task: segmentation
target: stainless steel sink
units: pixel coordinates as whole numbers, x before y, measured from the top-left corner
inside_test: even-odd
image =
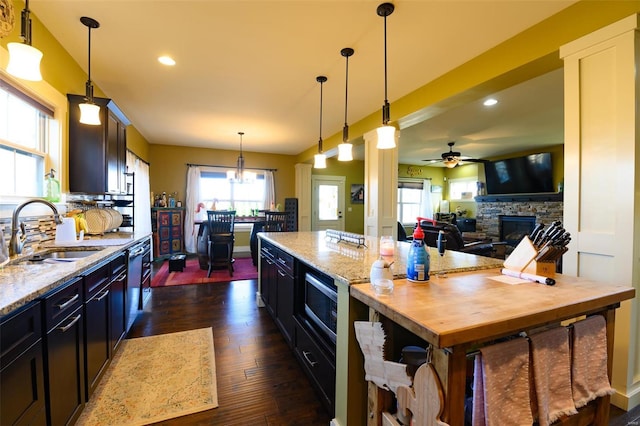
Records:
[[[73,262],[92,255],[101,251],[103,248],[92,248],[87,250],[65,249],[58,249],[34,254],[27,257],[17,259],[9,264],[22,263],[27,263],[31,264],[42,263]]]

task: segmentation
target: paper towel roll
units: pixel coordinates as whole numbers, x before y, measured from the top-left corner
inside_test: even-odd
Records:
[[[76,242],[76,233],[75,222],[74,218],[62,218],[63,224],[56,224],[56,233],[55,240],[56,244],[61,243]]]

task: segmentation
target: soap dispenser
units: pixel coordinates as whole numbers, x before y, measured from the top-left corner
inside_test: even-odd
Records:
[[[60,201],[60,185],[59,181],[55,177],[55,170],[52,168],[49,173],[45,174],[45,199],[51,202],[55,203]]]
[[[413,239],[409,251],[407,262],[407,280],[415,282],[425,282],[429,280],[430,256],[424,244],[424,233],[420,225],[420,218],[418,218],[418,222],[413,234]]]

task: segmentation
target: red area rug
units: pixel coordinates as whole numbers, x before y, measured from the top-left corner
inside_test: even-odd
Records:
[[[225,282],[238,280],[257,279],[258,272],[257,267],[253,265],[251,257],[245,258],[236,258],[234,264],[234,272],[232,277],[226,269],[217,269],[213,270],[210,277],[207,277],[207,270],[200,269],[198,258],[188,258],[183,272],[168,272],[169,261],[165,260],[159,271],[152,280],[151,287],[158,287],[221,282]]]

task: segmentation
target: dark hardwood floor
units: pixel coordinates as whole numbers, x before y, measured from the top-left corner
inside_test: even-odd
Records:
[[[327,413],[317,397],[308,379],[297,362],[274,322],[265,309],[257,307],[255,301],[257,280],[154,288],[150,302],[134,323],[127,337],[132,338],[209,327],[213,328],[219,408],[158,423],[167,425],[328,425],[332,417]],[[640,426],[640,406],[627,413],[612,406],[609,426]],[[154,265],[156,272],[160,265]]]
[[[328,425],[332,418],[322,406],[306,376],[267,311],[256,306],[255,299],[257,284],[256,279],[232,282],[153,288],[151,300],[133,325],[127,336],[131,338],[208,327],[213,329],[219,407],[215,409],[158,423],[166,425]]]

